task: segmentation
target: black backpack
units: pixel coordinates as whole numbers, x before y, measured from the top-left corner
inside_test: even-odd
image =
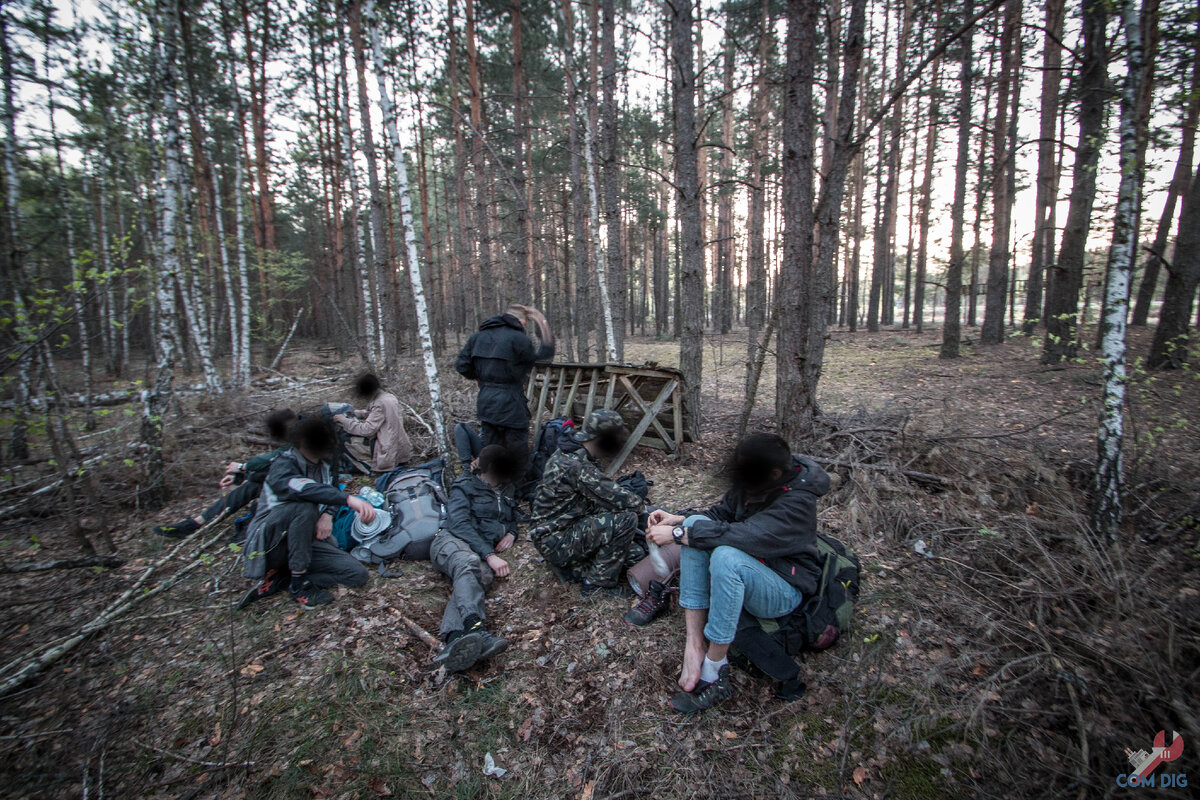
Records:
[[[580,447],[573,437],[575,426],[573,420],[567,417],[560,417],[549,420],[540,426],[530,459],[529,469],[525,479],[531,482],[540,480],[549,459],[559,450],[572,451]]]

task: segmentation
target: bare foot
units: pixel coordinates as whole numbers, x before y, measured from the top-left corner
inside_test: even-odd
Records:
[[[678,684],[685,691],[693,691],[700,678],[702,666],[706,651],[702,648],[685,647],[684,659]]]

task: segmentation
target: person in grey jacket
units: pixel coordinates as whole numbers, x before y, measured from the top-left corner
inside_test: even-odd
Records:
[[[739,443],[727,468],[733,484],[718,503],[701,513],[684,517],[659,510],[650,514],[647,537],[660,546],[673,542],[682,545],[679,605],[684,608],[687,634],[683,667],[679,681],[682,691],[670,701],[680,713],[702,712],[732,695],[727,657],[742,609],[759,618],[780,618],[792,613],[805,597],[816,593],[822,566],[817,547],[817,499],[830,490],[829,476],[813,460],[793,456],[785,440],[772,434],[752,434]]]
[[[303,606],[315,606],[331,602],[332,596],[324,589],[338,585],[357,587],[367,583],[366,568],[331,539],[333,514],[338,507],[350,506],[367,525],[374,519],[375,511],[372,505],[360,496],[348,494],[333,484],[329,461],[336,451],[336,438],[329,424],[322,419],[309,417],[293,426],[293,447],[272,462],[261,492],[257,511],[248,528],[242,554],[244,576],[259,582],[242,597],[238,609],[288,588],[294,601]]]
[[[476,473],[468,472],[455,481],[448,494],[446,523],[433,540],[430,555],[433,566],[453,582],[452,594],[445,608],[440,630],[445,646],[433,662],[451,672],[462,671],[503,651],[508,642],[484,630],[485,592],[495,578],[507,578],[511,567],[499,556],[515,542],[518,514],[506,490],[521,476],[520,463],[510,452],[498,445],[488,445],[479,453]]]

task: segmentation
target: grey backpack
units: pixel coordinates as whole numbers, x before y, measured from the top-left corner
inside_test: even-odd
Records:
[[[446,498],[437,476],[438,470],[425,467],[416,467],[394,474],[388,481],[385,492],[386,508],[392,513],[392,523],[388,530],[369,546],[372,563],[382,563],[395,559],[414,560],[429,560],[432,541],[446,518]]]

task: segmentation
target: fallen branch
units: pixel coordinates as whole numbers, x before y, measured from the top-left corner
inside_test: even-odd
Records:
[[[186,756],[152,745],[147,744],[137,739],[132,740],[140,746],[187,763],[213,768],[233,768],[250,767],[255,766],[256,762],[251,761],[239,762],[215,762],[196,759]]]
[[[431,647],[436,652],[440,652],[443,648],[443,643],[434,637],[402,613],[397,612],[400,619],[409,630],[411,632]]]
[[[149,566],[133,584],[94,618],[79,628],[74,634],[46,643],[42,643],[7,663],[0,671],[0,697],[6,696],[37,676],[77,648],[92,635],[104,630],[139,604],[169,590],[197,568],[212,562],[207,550],[224,537],[233,521],[227,511],[201,528],[196,534],[180,542],[161,558]],[[211,532],[209,538],[202,540],[189,554],[192,560],[151,589],[144,587],[157,570],[194,542],[205,531]]]
[[[1026,434],[1057,420],[1081,413],[1085,408],[1081,407],[1061,413],[1018,430],[986,434],[967,434],[931,437],[924,437],[926,441],[935,442],[981,439],[1001,439]]]
[[[823,466],[844,468],[852,470],[857,469],[894,473],[904,476],[915,483],[933,486],[942,489],[952,488],[953,484],[949,479],[938,475],[900,468],[890,465],[855,463],[827,459],[814,456],[809,456],[815,462]]]
[[[274,359],[268,368],[271,372],[276,370],[295,332],[299,322],[305,309],[302,305],[298,310],[290,329]]]
[[[10,574],[46,571],[60,569],[72,569],[96,567],[118,567],[126,563],[126,559],[115,555],[104,555],[100,556],[89,556],[13,565],[0,564],[0,574]]]

